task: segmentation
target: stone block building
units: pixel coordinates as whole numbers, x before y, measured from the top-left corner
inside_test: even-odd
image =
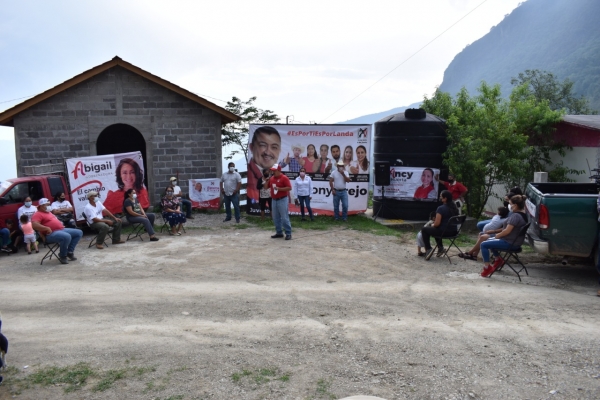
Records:
[[[149,191],[151,202],[156,202],[168,183],[171,176],[178,176],[183,190],[187,191],[187,179],[221,177],[222,161],[221,129],[224,124],[239,120],[238,116],[176,85],[137,67],[117,57],[111,60],[82,73],[0,114],[0,125],[14,127],[17,167],[18,176],[25,176],[25,167],[56,163],[61,163],[68,158],[138,151],[143,153],[146,175],[146,185]]]

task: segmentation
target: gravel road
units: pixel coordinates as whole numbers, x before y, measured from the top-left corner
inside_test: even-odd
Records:
[[[327,232],[294,228],[293,241],[273,240],[270,232],[246,224],[222,223],[222,215],[200,215],[187,225],[198,227],[177,238],[162,234],[159,242],[135,241],[101,250],[87,247],[85,236],[77,250],[78,260],[62,266],[55,259],[38,265],[44,251],[37,255],[18,254],[0,257],[0,309],[3,318],[2,331],[10,340],[4,383],[0,387],[0,399],[203,399],[335,399],[360,394],[395,399],[600,399],[600,298],[596,297],[598,275],[591,265],[580,264],[565,266],[534,254],[525,255],[529,272],[520,284],[515,275],[504,270],[487,280],[478,276],[482,264],[453,257],[451,265],[447,259],[435,258],[428,262],[416,256],[411,236],[377,236],[334,224]],[[83,361],[95,373],[77,390],[65,394],[66,384],[23,386],[37,372],[56,366],[68,369]],[[98,385],[112,371],[125,371],[104,388]]]

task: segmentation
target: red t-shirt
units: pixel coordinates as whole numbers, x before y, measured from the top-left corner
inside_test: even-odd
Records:
[[[277,199],[284,198],[288,196],[288,191],[279,191],[275,195],[273,188],[274,183],[278,188],[284,188],[286,187],[291,188],[292,186],[290,181],[288,177],[282,174],[278,177],[273,176],[270,180],[269,184],[271,191],[271,195],[272,199]]]
[[[31,221],[33,222],[37,222],[40,224],[49,228],[54,232],[56,231],[63,230],[64,228],[63,224],[57,219],[55,215],[50,212],[44,212],[38,211],[32,216]]]
[[[467,190],[467,189],[464,185],[459,182],[455,182],[453,185],[448,182],[443,182],[443,185],[452,193],[452,197],[454,201],[460,198]]]

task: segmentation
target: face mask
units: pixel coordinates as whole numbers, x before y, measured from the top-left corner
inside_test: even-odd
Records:
[[[23,204],[27,207],[30,207],[32,204],[32,202],[26,202]]]
[[[229,167],[229,172],[235,172],[235,167]]]
[[[175,180],[173,181],[172,182],[173,185],[177,185],[177,181]]]
[[[133,193],[135,194],[132,195],[135,200],[137,198],[137,194]]]
[[[305,176],[305,172],[300,172],[300,175],[303,179]]]
[[[64,198],[59,198],[59,202],[63,203],[62,202],[66,199]]]
[[[167,194],[166,192],[167,196],[172,196],[173,192],[167,192]]]
[[[346,169],[344,167],[340,166],[338,166],[338,171],[342,172]]]

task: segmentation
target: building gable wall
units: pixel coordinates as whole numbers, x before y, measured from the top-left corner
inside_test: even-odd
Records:
[[[218,177],[221,173],[221,118],[217,113],[121,67],[116,66],[29,108],[14,118],[17,171],[19,176],[25,175],[23,167],[59,162],[66,158],[81,157],[96,155],[96,142],[100,134],[106,127],[118,123],[128,124],[136,128],[145,137],[149,193],[155,193],[150,202],[155,202],[168,183],[169,177],[178,173],[183,190],[188,179]],[[117,143],[114,152],[119,152]]]

